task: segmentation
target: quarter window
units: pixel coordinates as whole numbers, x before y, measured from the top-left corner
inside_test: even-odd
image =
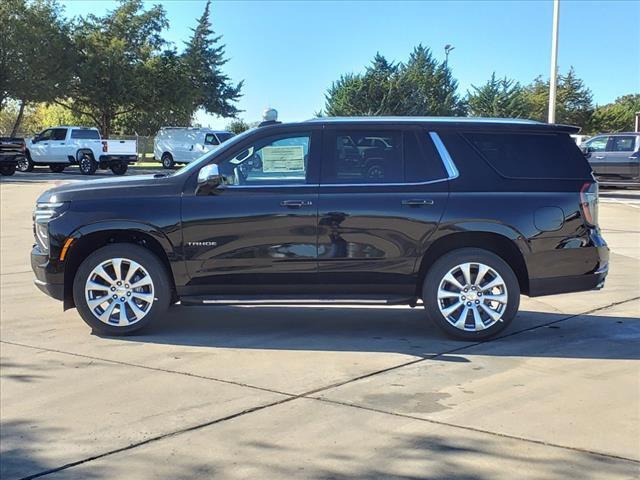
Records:
[[[615,136],[611,138],[613,141],[611,150],[615,152],[633,152],[635,149],[635,142],[636,138],[633,136],[619,136],[617,137]]]
[[[224,176],[226,185],[237,186],[268,186],[305,184],[307,180],[310,142],[310,134],[297,134],[293,136],[286,136],[282,135],[262,140],[240,152],[233,157],[223,161],[219,165],[220,172]]]

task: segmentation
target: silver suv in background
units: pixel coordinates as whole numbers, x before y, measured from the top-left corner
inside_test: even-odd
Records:
[[[603,134],[595,136],[582,144],[582,148],[590,164],[599,183],[604,185],[621,186],[640,186],[640,133],[628,133]]]

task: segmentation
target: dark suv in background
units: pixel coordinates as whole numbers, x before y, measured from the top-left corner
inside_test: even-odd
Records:
[[[592,167],[595,175],[600,184],[614,186],[640,186],[640,133],[630,133],[602,134],[594,137],[585,142],[582,146],[583,151]]]
[[[36,243],[32,252],[32,266],[40,289],[77,311],[95,331],[108,334],[130,333],[152,322],[172,304],[303,302],[363,302],[416,305],[421,300],[429,317],[448,334],[463,339],[482,339],[502,331],[517,314],[521,294],[535,296],[602,288],[607,273],[609,252],[597,225],[597,186],[588,163],[569,135],[579,128],[518,120],[445,118],[321,118],[306,122],[268,126],[243,133],[175,173],[92,181],[53,188],[39,197],[34,215]]]

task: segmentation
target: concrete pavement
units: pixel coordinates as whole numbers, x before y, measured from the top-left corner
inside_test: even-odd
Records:
[[[0,183],[0,355],[1,477],[9,479],[42,476],[50,478],[487,478],[637,478],[640,474],[640,275],[640,216],[633,197],[600,204],[601,224],[613,251],[611,274],[603,291],[522,300],[520,315],[500,339],[476,345],[449,340],[424,320],[422,310],[405,308],[253,307],[180,307],[145,335],[116,339],[93,336],[74,311],[62,312],[60,304],[44,296],[32,284],[28,254],[32,241],[30,209],[45,183],[15,181]]]

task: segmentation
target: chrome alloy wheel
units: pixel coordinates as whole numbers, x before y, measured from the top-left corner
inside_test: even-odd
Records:
[[[151,309],[154,299],[154,285],[151,276],[143,266],[134,261],[124,258],[112,258],[101,263],[92,270],[87,279],[85,286],[85,297],[88,307],[96,318],[106,324],[114,326],[128,326],[139,322]]]
[[[455,266],[445,275],[440,283],[437,294],[439,310],[446,320],[454,327],[466,331],[479,331],[490,327],[501,320],[507,306],[508,296],[506,284],[502,277],[492,268],[481,263],[471,262]]]

